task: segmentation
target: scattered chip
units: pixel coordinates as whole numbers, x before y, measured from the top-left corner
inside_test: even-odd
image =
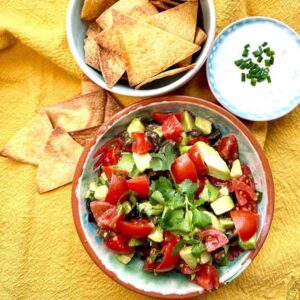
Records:
[[[88,38],[85,39],[84,43],[85,63],[95,69],[101,72],[100,59],[100,48],[99,46],[93,38],[88,37]]]
[[[77,162],[80,156],[83,149],[81,145],[74,141],[70,135],[64,130],[58,127],[54,129],[47,142],[42,155],[37,174],[38,188],[39,193],[43,193],[57,188],[72,182]]]
[[[158,12],[156,8],[147,0],[119,0],[102,14],[100,16],[96,21],[102,29],[105,29],[111,26],[113,23],[112,10],[116,10],[122,13],[127,14],[131,12],[136,6],[143,7],[143,12],[148,12],[149,14],[150,15],[155,14]],[[139,10],[138,14],[141,12]],[[136,17],[139,15],[134,16]]]
[[[82,75],[81,86],[82,90],[82,94],[86,94],[98,91],[102,91],[103,89],[91,80],[84,74]]]
[[[37,165],[40,163],[43,150],[48,138],[50,135],[53,129],[52,125],[46,113],[39,113],[34,117],[30,123],[15,134],[7,143],[1,151],[0,155],[19,161],[30,164]]]
[[[122,109],[122,107],[107,91],[107,100],[105,110],[105,116],[104,121],[106,121],[116,114],[117,113]]]
[[[101,126],[96,126],[91,128],[75,131],[69,133],[73,139],[83,147],[90,142],[90,141],[96,133],[100,127]]]
[[[95,19],[107,9],[117,1],[118,0],[84,0],[83,9],[82,7],[81,15],[81,19],[86,21],[90,21]]]
[[[137,89],[141,88],[143,86],[156,80],[175,75],[192,69],[195,67],[195,64],[194,64],[184,67],[173,69],[163,72],[153,77],[146,80],[135,87]]]
[[[87,94],[77,96],[68,100],[61,102],[56,103],[40,109],[39,111],[43,111],[47,113],[54,127],[61,127],[68,131],[72,131],[79,130],[96,126],[100,125],[103,121],[104,117],[104,105],[106,100],[106,96],[104,90],[99,90],[99,91]]]
[[[196,33],[195,36],[194,43],[200,46],[201,45],[206,41],[207,37],[206,33],[199,27],[197,25],[196,29]]]
[[[101,48],[100,51],[100,65],[103,77],[105,82],[109,88],[111,88],[117,83],[124,73],[125,71],[125,65],[123,59],[116,53],[103,48]]]
[[[149,24],[139,21],[113,10],[114,22],[120,26],[119,29],[122,56],[125,62],[130,86],[135,86],[154,76],[195,53],[200,49],[200,47],[179,37],[162,30]]]

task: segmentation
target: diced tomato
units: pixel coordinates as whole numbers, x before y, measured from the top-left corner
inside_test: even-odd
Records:
[[[249,240],[256,232],[258,228],[258,215],[257,213],[253,213],[249,211],[245,211],[241,210],[239,211],[235,210],[230,212],[231,217],[233,220],[235,227],[240,238],[245,241]]]
[[[172,251],[174,247],[175,246],[171,243],[168,243],[162,248],[161,252],[163,255],[163,257],[161,261],[158,265],[155,270],[157,272],[165,272],[170,271],[175,268],[178,263],[180,259],[180,257],[178,254],[174,256],[172,255]]]
[[[228,258],[231,262],[232,261],[240,255],[243,251],[243,249],[238,246],[231,246],[229,249]]]
[[[214,177],[209,176],[207,177],[210,183],[216,187],[220,189],[223,187],[228,187],[230,193],[231,192],[233,191],[231,190],[230,189],[231,181],[224,181],[220,179],[218,179]]]
[[[204,241],[205,246],[208,252],[211,252],[227,244],[229,241],[227,237],[224,233],[219,230],[213,228],[209,228],[209,229],[204,230],[200,233],[201,237]]]
[[[151,115],[152,118],[157,122],[161,124],[171,115],[175,115],[179,122],[180,121],[181,123],[182,118],[182,114],[181,112],[175,113],[163,113],[153,112]]]
[[[111,239],[107,240],[104,242],[107,247],[113,251],[120,254],[130,254],[134,252],[134,248],[128,246],[128,239],[127,239],[121,235],[117,235]]]
[[[193,138],[188,141],[187,145],[191,146],[198,142],[199,141],[205,142],[205,143],[209,144],[209,137],[204,135],[199,135],[201,136],[195,137]]]
[[[203,264],[205,265],[201,265],[201,268],[196,274],[195,282],[199,285],[203,287],[205,290],[209,291],[215,288],[217,289],[220,285],[219,279],[219,275],[216,268],[214,266],[207,264]]]
[[[193,162],[196,167],[197,172],[199,176],[204,176],[208,174],[208,169],[204,161],[201,153],[197,145],[195,145],[187,151],[190,158]]]
[[[199,196],[203,190],[205,186],[206,181],[206,177],[202,176],[203,177],[199,177],[197,183],[198,181],[198,189],[195,195],[196,198],[200,197]]]
[[[254,179],[252,173],[250,169],[246,164],[242,163],[241,166],[243,175],[238,179],[242,182],[243,182],[248,185],[251,189],[255,190],[255,184]]]
[[[221,157],[230,162],[231,162],[237,159],[238,157],[238,144],[236,139],[235,136],[231,135],[228,136],[223,138],[219,141],[219,142],[216,147],[216,149],[219,153]]]
[[[123,141],[122,138],[118,137],[110,140],[100,147],[100,149],[93,155],[93,159],[94,159],[99,156],[104,152],[108,152],[106,151],[112,148],[116,145],[120,145],[119,146],[123,145]]]
[[[183,130],[181,122],[179,122],[177,118],[172,114],[165,120],[164,121],[162,125],[162,129],[163,135],[166,139],[170,139],[176,141],[180,141],[182,138],[182,130]]]
[[[182,238],[178,235],[176,235],[168,231],[165,231],[164,234],[164,241],[161,243],[163,247],[164,246],[169,243],[170,243],[175,246],[180,240]]]
[[[105,230],[111,230],[114,232],[118,232],[118,225],[121,219],[122,220],[124,217],[124,215],[118,215],[118,211],[115,205],[112,207],[103,212],[103,214],[96,219],[97,223],[97,225],[101,228]]]
[[[195,269],[191,269],[185,262],[181,261],[179,265],[179,269],[182,274],[189,275],[193,274],[199,271],[200,271],[201,267],[201,266],[202,265],[198,264]]]
[[[147,140],[146,135],[145,133],[139,132],[134,132],[133,131],[132,136],[134,140],[132,146],[132,152],[140,154],[143,154],[153,150],[153,145]]]
[[[149,179],[146,175],[142,175],[142,176],[135,177],[126,181],[128,189],[131,191],[135,192],[137,197],[141,197],[142,198],[147,197],[150,191],[150,184]]]
[[[96,221],[97,223],[97,219],[102,216],[103,213],[107,210],[113,207],[115,207],[109,203],[102,201],[92,201],[90,204],[90,208],[93,214],[94,218]]]
[[[243,204],[239,202],[240,205],[243,205],[247,203],[247,196],[250,197],[251,200],[256,201],[257,199],[257,195],[253,189],[242,181],[236,179],[232,179],[231,183],[232,185],[233,190],[236,192],[238,191],[244,193],[236,193],[237,199],[240,195],[240,200],[245,203],[243,203]],[[236,200],[240,201],[239,200],[239,199]]]
[[[127,187],[126,180],[124,177],[113,174],[111,178],[111,180],[107,195],[106,196],[105,201],[112,204],[117,204],[118,200],[119,201],[122,203],[127,200],[128,196],[127,193],[128,189]]]
[[[153,223],[150,222],[145,219],[132,219],[129,221],[120,221],[118,225],[120,230],[122,234],[130,238],[144,238],[148,236],[153,230],[154,227]]]
[[[248,201],[245,205],[241,206],[242,205],[237,204],[235,208],[236,210],[249,211],[253,213],[257,213],[257,203],[255,201],[249,200]]]
[[[171,167],[171,171],[175,179],[176,183],[180,183],[187,179],[189,179],[193,182],[197,182],[197,171],[195,166],[193,162],[186,153],[183,155],[179,156],[173,163]]]
[[[126,170],[118,169],[120,168],[115,168],[112,166],[102,166],[102,170],[103,170],[106,176],[110,181],[111,178],[113,173],[114,174],[120,176],[122,176],[126,178],[128,176],[128,172]]]
[[[159,263],[150,263],[146,261],[145,261],[143,266],[143,270],[146,271],[151,271],[155,270],[158,264]]]

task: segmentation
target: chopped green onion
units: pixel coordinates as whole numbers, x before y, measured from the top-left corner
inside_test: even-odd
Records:
[[[261,45],[264,47],[269,43],[265,42]]]
[[[269,60],[265,60],[265,66],[271,66],[271,61]]]
[[[271,77],[269,75],[267,78],[268,83],[271,83]]]
[[[273,51],[268,51],[266,54],[268,57],[272,56],[276,53]]]
[[[240,59],[234,62],[237,66],[239,66],[245,61],[242,59]]]
[[[241,73],[241,81],[244,82],[245,82],[246,78],[246,77],[245,73]]]
[[[248,57],[249,51],[245,48],[243,51],[242,56],[244,57]]]
[[[258,60],[256,61],[260,63],[263,59],[262,55],[261,57],[260,55],[257,59]]]
[[[245,45],[244,48],[249,48],[250,46],[250,44],[249,43]]]
[[[259,50],[262,55],[263,52],[261,45],[260,47],[259,45]]]
[[[255,50],[257,51],[252,52],[255,57],[257,57],[261,55],[260,51],[259,50]]]
[[[270,64],[273,65],[274,63],[274,56],[271,56],[270,59]]]
[[[256,85],[256,79],[252,78],[251,81],[251,85],[254,86]]]
[[[270,47],[268,47],[264,49],[263,52],[266,53],[270,51]]]

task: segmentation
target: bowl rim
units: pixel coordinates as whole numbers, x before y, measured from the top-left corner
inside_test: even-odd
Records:
[[[72,187],[72,194],[71,201],[73,217],[76,229],[79,237],[86,251],[90,257],[103,272],[116,282],[129,289],[140,294],[156,298],[175,299],[184,299],[199,296],[205,293],[193,292],[185,294],[162,294],[158,292],[151,292],[145,291],[125,282],[121,281],[115,273],[106,268],[87,241],[85,233],[81,225],[79,210],[79,200],[77,197],[76,191],[79,179],[82,174],[84,165],[91,148],[95,143],[99,135],[104,134],[108,127],[129,113],[143,107],[146,107],[150,104],[167,101],[170,102],[177,102],[197,104],[207,107],[226,117],[236,125],[246,136],[254,148],[258,156],[261,161],[266,178],[268,200],[267,204],[265,224],[264,224],[260,235],[257,241],[257,248],[253,251],[249,251],[249,253],[242,264],[246,267],[241,270],[243,271],[251,264],[263,245],[269,232],[273,216],[275,197],[274,184],[270,166],[269,165],[267,158],[257,140],[247,127],[237,118],[229,112],[217,105],[208,101],[194,97],[184,96],[178,96],[163,96],[155,98],[147,99],[135,103],[125,108],[116,114],[102,125],[92,139],[85,147],[78,162],[75,172]],[[244,263],[250,259],[250,264],[246,264]]]
[[[300,101],[300,96],[299,101],[295,101],[295,104],[290,106],[288,109],[276,113],[273,111],[269,117],[265,113],[265,117],[256,115],[256,117],[251,117],[247,115],[243,112],[237,109],[230,106],[230,102],[223,98],[220,92],[220,96],[214,87],[213,88],[213,83],[211,79],[210,72],[209,63],[215,46],[226,32],[231,28],[236,25],[240,25],[241,23],[248,22],[267,21],[279,25],[283,27],[296,36],[300,40],[300,35],[291,27],[287,24],[275,18],[263,16],[249,16],[237,20],[231,23],[222,29],[217,35],[212,45],[211,50],[207,59],[206,70],[206,75],[208,84],[210,89],[214,96],[222,106],[223,106],[233,114],[241,118],[251,121],[270,121],[275,120],[284,116],[288,114],[298,106]],[[294,102],[292,98],[289,102]]]
[[[181,87],[192,79],[198,72],[205,63],[207,59],[214,42],[216,27],[216,16],[215,9],[213,1],[205,1],[208,6],[208,10],[210,14],[209,18],[210,20],[210,29],[207,33],[207,39],[204,46],[201,51],[195,62],[195,67],[187,72],[177,80],[165,86],[158,88],[146,90],[138,90],[129,86],[125,89],[117,83],[114,87],[110,88],[107,86],[103,79],[96,75],[92,71],[91,67],[88,66],[80,56],[75,45],[75,37],[72,33],[72,27],[73,13],[75,5],[78,0],[70,0],[67,11],[66,20],[66,31],[69,48],[77,64],[81,70],[88,78],[101,87],[106,90],[114,93],[126,96],[141,97],[152,97],[160,95],[169,93]],[[199,0],[200,2],[204,0]]]

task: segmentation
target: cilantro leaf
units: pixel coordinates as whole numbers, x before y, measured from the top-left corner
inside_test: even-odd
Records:
[[[160,192],[166,201],[171,200],[175,193],[175,191],[173,188],[172,183],[168,178],[161,176],[160,176],[158,180],[154,181],[152,181],[151,185],[151,189],[153,192],[158,191]]]
[[[192,239],[183,239],[179,241],[175,246],[172,251],[172,256],[176,256],[180,251],[186,244],[198,244],[199,242],[198,240]]]
[[[152,158],[150,164],[151,168],[155,171],[166,171],[170,170],[172,163],[175,161],[176,157],[174,152],[173,147],[171,144],[167,144],[165,147],[165,152],[163,153],[153,153],[151,154]]]
[[[197,209],[193,209],[192,212],[192,222],[195,227],[198,227],[203,228],[208,226],[212,224],[211,217],[207,214],[202,211],[201,211]]]
[[[193,197],[195,193],[198,189],[198,185],[197,184],[192,182],[191,180],[187,179],[182,182],[183,183],[178,184],[178,190],[182,193],[188,195],[189,197]]]
[[[206,250],[204,246],[203,246],[201,242],[197,242],[199,243],[193,245],[191,250],[191,254],[195,257],[197,258],[200,257],[201,253],[202,253]]]

